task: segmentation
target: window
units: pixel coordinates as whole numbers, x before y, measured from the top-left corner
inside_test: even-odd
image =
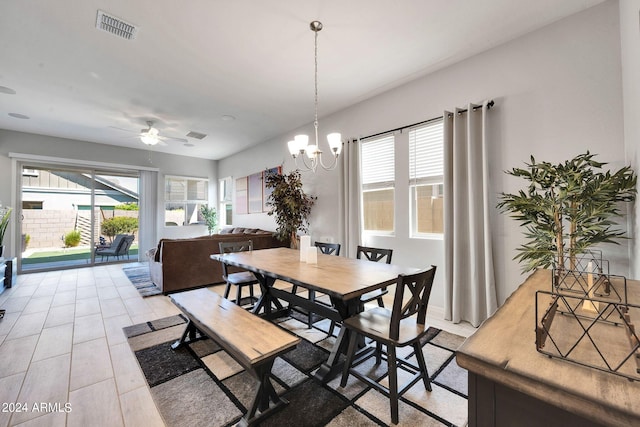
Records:
[[[165,177],[165,226],[179,226],[204,223],[200,213],[200,206],[208,204],[208,179],[171,176]]]
[[[219,224],[222,225],[228,226],[232,225],[232,189],[233,191],[232,182],[233,182],[231,176],[223,179],[219,180],[219,209],[218,214]]]
[[[443,204],[444,200],[443,187],[443,123],[441,119],[409,130],[409,161],[411,208],[412,217],[411,222],[413,236],[427,236],[431,234],[443,234]]]
[[[379,234],[390,234],[394,232],[394,190],[395,172],[394,135],[387,135],[374,139],[363,141],[361,145],[362,206],[364,231]]]

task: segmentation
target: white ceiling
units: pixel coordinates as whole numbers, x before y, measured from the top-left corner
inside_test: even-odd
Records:
[[[329,114],[594,5],[603,0],[257,0],[81,0],[0,0],[0,85],[16,92],[8,95],[0,86],[0,128],[134,148],[146,148],[134,134],[144,127],[147,120],[153,120],[161,135],[183,138],[191,130],[209,135],[202,140],[188,138],[194,147],[171,141],[153,150],[210,159],[220,159],[313,121],[313,32],[308,28],[311,20],[320,20],[325,27],[318,35],[319,117]],[[138,26],[138,32],[134,40],[125,40],[94,28],[98,9]],[[24,120],[8,115],[16,113],[30,117]],[[224,116],[234,116],[235,120],[224,120]]]

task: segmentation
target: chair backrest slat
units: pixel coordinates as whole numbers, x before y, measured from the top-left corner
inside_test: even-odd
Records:
[[[356,258],[361,259],[363,255],[367,259],[374,262],[379,262],[384,259],[387,264],[390,264],[392,256],[393,250],[389,249],[376,248],[372,247],[359,246],[357,247]]]
[[[110,245],[109,249],[114,249],[117,251],[120,247],[126,235],[124,234],[117,234],[114,238],[114,239]]]
[[[253,245],[252,240],[247,240],[244,241],[219,242],[219,250],[220,254],[231,253],[235,252],[248,251],[253,251]],[[225,280],[228,274],[227,271],[227,264],[222,261],[222,275]]]
[[[135,235],[124,235],[123,239],[122,239],[120,244],[116,250],[115,254],[118,256],[128,254],[128,252],[132,244],[135,239]]]
[[[402,275],[398,276],[390,324],[390,335],[392,339],[399,339],[399,329],[401,320],[417,314],[417,324],[425,325],[426,318],[426,313],[430,295],[436,270],[436,266],[432,265],[430,269],[419,272],[412,275]],[[404,293],[407,289],[411,294],[407,302],[403,304]]]
[[[334,243],[314,242],[315,246],[318,247],[323,254],[339,256],[341,245],[338,243]]]

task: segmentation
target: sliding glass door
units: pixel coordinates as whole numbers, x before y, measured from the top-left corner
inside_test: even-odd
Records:
[[[139,203],[139,173],[89,169],[52,167],[36,164],[22,164],[20,168],[21,222],[22,245],[19,265],[24,272],[30,271],[67,268],[138,259],[137,237],[126,250],[118,252],[116,237],[121,234],[137,235],[139,227],[138,209]]]

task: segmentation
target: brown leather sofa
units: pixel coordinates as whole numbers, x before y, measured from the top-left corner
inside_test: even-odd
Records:
[[[279,241],[272,232],[258,229],[236,228],[224,229],[220,234],[195,238],[179,239],[161,239],[157,247],[146,252],[149,259],[149,268],[152,281],[166,294],[223,282],[222,275],[222,267],[219,261],[210,260],[210,255],[219,253],[219,242],[252,240],[254,250],[278,247],[288,246],[288,243]]]

